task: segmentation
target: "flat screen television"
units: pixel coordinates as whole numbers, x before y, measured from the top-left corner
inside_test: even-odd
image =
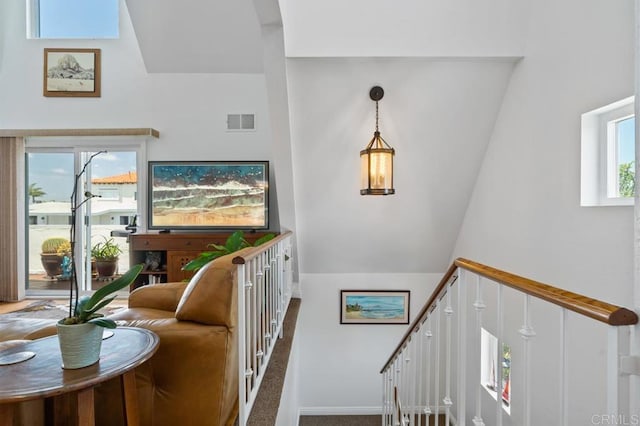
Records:
[[[269,193],[269,161],[150,161],[148,165],[148,228],[152,230],[188,230],[239,229],[248,230],[267,229],[269,225],[268,217]]]

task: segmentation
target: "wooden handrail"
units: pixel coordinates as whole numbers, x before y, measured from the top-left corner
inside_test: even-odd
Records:
[[[253,247],[245,252],[243,255],[239,255],[233,258],[232,261],[233,264],[246,264],[250,260],[258,256],[258,254],[284,240],[288,237],[292,235],[292,231],[287,231],[283,233],[278,235],[269,241],[257,247]]]
[[[458,279],[455,273],[458,268],[468,270],[493,281],[580,314],[612,326],[633,325],[638,323],[638,317],[636,313],[626,308],[614,305],[582,295],[529,279],[462,258],[457,258],[449,268],[427,302],[406,331],[396,348],[379,373],[383,373],[406,343],[410,335],[418,329],[428,314],[433,308],[443,289],[452,280]]]

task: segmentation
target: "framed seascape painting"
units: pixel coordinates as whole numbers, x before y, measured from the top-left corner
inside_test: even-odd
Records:
[[[383,290],[341,290],[340,295],[340,324],[409,324],[409,313],[410,291],[406,290],[399,291]]]
[[[100,70],[101,66],[100,49],[58,48],[44,48],[44,57],[43,96],[48,97],[101,97]]]
[[[269,181],[268,161],[150,161],[148,176],[148,228],[162,230],[199,230],[234,229],[249,230],[268,229]]]

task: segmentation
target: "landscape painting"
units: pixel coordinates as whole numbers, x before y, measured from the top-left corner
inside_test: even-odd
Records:
[[[341,316],[340,319],[341,324],[409,324],[409,310],[410,292],[405,290],[399,291],[375,290],[341,290],[340,303]]]
[[[216,228],[229,229],[268,229],[268,161],[232,162],[199,162],[149,162],[149,229],[212,229]]]
[[[74,49],[68,48],[64,49],[46,48],[44,52],[44,87],[43,94],[47,97],[100,97],[100,49]]]

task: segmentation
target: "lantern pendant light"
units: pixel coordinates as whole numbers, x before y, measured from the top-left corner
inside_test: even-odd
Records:
[[[379,131],[378,102],[382,99],[384,92],[381,87],[376,86],[370,89],[369,97],[376,103],[376,115],[374,136],[365,149],[360,152],[361,162],[361,195],[390,195],[395,194],[395,190],[393,186],[393,159],[395,154],[395,150],[387,144],[381,136]]]

